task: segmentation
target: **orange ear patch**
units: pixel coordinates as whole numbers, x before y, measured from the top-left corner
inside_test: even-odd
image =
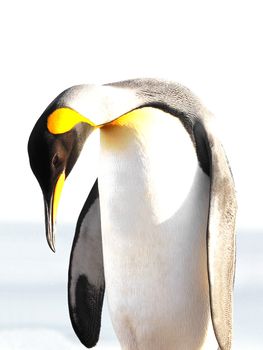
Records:
[[[50,114],[47,120],[47,127],[50,133],[55,134],[61,134],[71,130],[76,124],[78,124],[82,122],[87,123],[92,126],[97,126],[87,118],[83,116],[77,112],[69,108],[65,107],[62,108],[59,108]]]

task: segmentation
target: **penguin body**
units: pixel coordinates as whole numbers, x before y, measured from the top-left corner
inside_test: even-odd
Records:
[[[210,125],[210,116],[197,99],[185,88],[175,84],[153,80],[133,80],[101,87],[81,86],[70,88],[56,98],[40,118],[46,126],[44,140],[39,148],[36,133],[43,137],[37,126],[33,129],[29,143],[29,151],[31,166],[41,186],[45,198],[47,192],[38,166],[37,151],[43,143],[47,143],[47,158],[57,170],[50,207],[57,206],[60,183],[73,167],[85,139],[93,129],[100,128],[100,163],[98,177],[80,215],[72,248],[69,272],[69,307],[72,324],[81,341],[88,347],[94,346],[98,340],[104,291],[106,283],[111,318],[122,349],[217,349],[218,345],[223,350],[231,349],[232,298],[235,252],[234,232],[236,205],[232,176],[222,147]],[[53,240],[54,213],[54,208],[46,213],[48,241]],[[61,144],[69,146],[61,152]]]
[[[114,327],[123,349],[198,349],[206,345],[208,327],[210,322],[209,294],[206,249],[206,233],[208,213],[210,181],[208,176],[199,166],[194,147],[189,135],[180,121],[166,113],[150,108],[145,108],[131,113],[140,115],[129,117],[133,120],[120,122],[101,130],[101,149],[100,170],[98,179],[100,198],[104,267],[110,311]],[[155,142],[161,135],[165,135],[159,142]]]

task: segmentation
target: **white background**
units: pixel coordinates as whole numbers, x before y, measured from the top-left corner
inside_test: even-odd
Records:
[[[31,1],[15,1],[1,2],[0,13],[1,53],[0,78],[1,112],[1,180],[0,184],[1,202],[0,219],[5,220],[43,221],[43,205],[38,186],[28,166],[27,151],[27,141],[34,123],[51,101],[63,90],[72,85],[83,83],[103,83],[138,77],[162,77],[182,83],[194,91],[216,116],[222,133],[222,137],[234,174],[239,202],[239,227],[263,227],[261,199],[263,194],[262,137],[262,93],[263,64],[262,39],[263,27],[261,1],[117,1],[61,0]],[[60,220],[74,221],[79,209],[72,212],[65,203],[73,203],[69,200],[78,187],[76,181],[72,187],[69,179],[63,198],[59,212]]]
[[[254,308],[246,304],[248,312],[243,312],[244,326],[238,326],[237,335],[246,337],[246,326],[255,319],[253,312],[262,309],[250,291],[246,296],[242,291],[251,284],[250,279],[259,283],[254,291],[261,295],[262,284],[257,273],[262,271],[263,263],[259,245],[255,244],[256,235],[248,236],[253,230],[262,231],[263,225],[262,213],[263,177],[262,154],[262,99],[263,57],[262,40],[263,26],[261,1],[212,0],[154,1],[47,0],[43,1],[11,0],[0,2],[0,93],[1,99],[0,118],[1,132],[0,141],[1,159],[0,182],[0,222],[9,222],[10,227],[16,222],[44,222],[42,196],[38,185],[30,169],[27,154],[27,141],[33,125],[46,107],[61,91],[70,86],[83,83],[104,83],[138,77],[158,77],[180,82],[193,90],[216,116],[221,135],[235,178],[239,205],[238,231],[243,230],[247,237],[238,253],[238,262],[237,298],[241,312],[246,300],[254,302]],[[21,231],[19,239],[15,238],[18,226],[13,226],[14,233],[2,245],[1,266],[10,266],[1,269],[1,280],[7,283],[7,300],[11,300],[9,296],[10,290],[20,293],[20,289],[13,283],[17,273],[17,266],[25,267],[23,273],[27,273],[37,260],[39,249],[37,244],[44,244],[44,228],[41,242],[34,236]],[[58,221],[74,223],[89,189],[91,182],[90,174],[96,174],[96,150],[91,141],[89,162],[92,166],[84,174],[77,173],[78,163],[68,179],[64,189],[59,210]],[[28,280],[37,284],[43,275],[43,286],[46,286],[45,275],[32,268]],[[30,238],[34,237],[34,250],[25,252],[19,242],[30,243]],[[52,268],[45,270],[45,264],[50,264],[47,251],[40,263],[50,279]],[[66,257],[60,265],[52,265],[55,271],[64,272]],[[1,338],[9,344],[9,339],[16,339],[12,333]],[[26,345],[15,349],[29,349],[27,340]],[[19,316],[14,316],[15,322],[10,324],[18,324]],[[261,323],[263,312],[256,317]],[[237,350],[245,342],[239,340]],[[247,343],[256,338],[247,336]],[[6,318],[12,309],[11,301]],[[3,349],[14,349],[4,344]],[[63,237],[63,228],[57,233]],[[21,309],[21,313],[26,317],[27,313]],[[26,340],[32,334],[32,330],[26,336]],[[2,317],[1,324],[7,320]],[[0,300],[5,300],[2,293]],[[33,304],[28,301],[28,307]]]

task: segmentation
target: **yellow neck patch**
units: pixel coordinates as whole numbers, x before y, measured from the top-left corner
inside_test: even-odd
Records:
[[[148,124],[153,122],[155,117],[160,115],[160,111],[158,109],[151,107],[142,107],[144,108],[139,108],[132,111],[121,116],[109,123],[109,125],[118,126],[124,126],[131,127],[140,128],[144,126],[148,126]]]
[[[55,134],[61,134],[70,131],[75,125],[80,123],[83,122],[95,127],[96,125],[87,118],[83,116],[77,112],[69,108],[63,107],[64,108],[59,108],[54,111],[54,112],[50,114],[47,120],[47,127],[50,133]]]

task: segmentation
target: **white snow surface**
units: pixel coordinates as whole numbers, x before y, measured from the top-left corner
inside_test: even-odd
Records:
[[[57,251],[54,255],[49,249],[45,239],[44,224],[8,223],[0,223],[0,325],[0,350],[7,350],[80,350],[85,348],[80,342],[72,329],[68,313],[67,298],[67,275],[69,257],[74,231],[74,226],[68,225],[59,225],[57,235]],[[263,236],[261,232],[251,231],[238,232],[237,239],[237,267],[235,287],[234,322],[234,337],[233,350],[263,349],[263,341],[262,325],[263,313]],[[102,320],[102,327],[99,342],[95,348],[103,350],[121,350],[113,330],[107,308],[107,302],[105,298]]]
[[[0,332],[0,349],[17,350],[36,350],[34,349],[43,350],[56,350],[60,349],[67,350],[80,350],[86,348],[80,344],[76,344],[62,333],[54,330],[46,329],[40,329],[20,328],[22,329],[5,330]],[[96,349],[101,350],[110,350],[117,349],[116,345],[111,345],[110,342],[101,342],[101,344],[96,346]]]

